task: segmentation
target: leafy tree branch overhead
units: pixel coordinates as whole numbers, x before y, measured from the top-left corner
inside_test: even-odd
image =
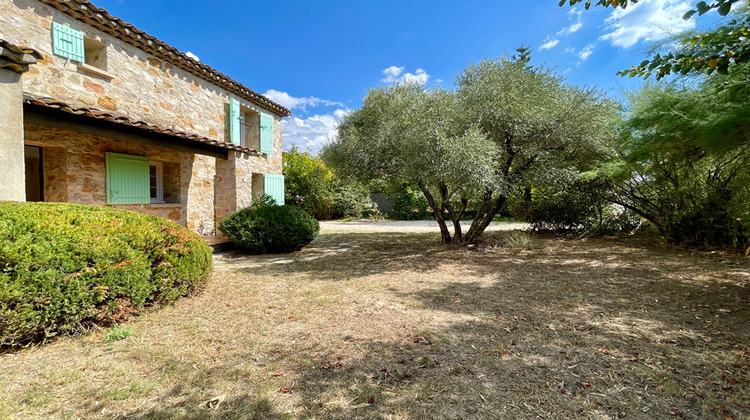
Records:
[[[717,86],[716,92],[724,91],[731,95],[747,94],[750,89],[750,73],[747,66],[747,62],[750,56],[750,1],[742,0],[716,0],[709,2],[701,1],[683,15],[683,19],[687,20],[715,10],[719,15],[728,17],[729,21],[710,31],[678,36],[679,45],[676,49],[665,54],[657,54],[635,66],[618,72],[620,76],[648,78],[653,75],[657,80],[671,74],[716,74],[727,75],[731,72],[743,77],[735,77],[732,83],[728,82]],[[600,0],[593,4],[597,6],[625,8],[637,4],[639,0]],[[589,9],[593,0],[560,0],[560,7],[566,4],[573,5],[583,3],[585,8]],[[745,3],[743,7],[736,7],[732,14],[733,7],[741,3]]]
[[[688,11],[684,16],[685,19],[689,18],[696,13],[700,15],[717,8],[720,15],[724,16],[728,14],[733,4],[738,2],[741,0],[715,0],[717,1],[709,2],[701,1],[696,4],[695,9]],[[599,0],[594,4],[597,6],[626,8],[629,5],[637,4],[640,0]],[[585,10],[587,10],[592,6],[592,0],[560,0],[559,5],[562,6],[566,3],[572,6],[583,2]]]

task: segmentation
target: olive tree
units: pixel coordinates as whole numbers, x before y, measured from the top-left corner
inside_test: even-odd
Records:
[[[361,108],[350,113],[341,124],[337,141],[323,148],[322,157],[336,172],[363,181],[394,178],[418,185],[428,202],[440,228],[443,242],[462,241],[460,217],[468,201],[468,195],[487,182],[487,174],[491,173],[493,145],[475,129],[461,130],[455,93],[439,89],[428,90],[419,84],[403,83],[391,86],[383,86],[370,90]],[[443,215],[448,210],[454,225],[454,234],[450,233]]]
[[[548,68],[529,66],[528,56],[522,54],[520,59],[483,60],[460,73],[457,79],[457,97],[466,123],[477,127],[485,138],[493,144],[492,167],[493,183],[485,185],[481,192],[481,205],[466,235],[470,242],[483,232],[506,201],[510,190],[531,180],[542,185],[546,179],[562,176],[567,171],[585,167],[602,152],[611,139],[613,115],[619,106],[605,98],[603,94],[595,90],[565,84],[564,79]]]
[[[608,136],[610,115],[616,108],[597,91],[567,85],[551,69],[529,65],[528,51],[522,50],[519,57],[505,56],[471,65],[458,75],[455,92],[416,84],[399,84],[371,89],[364,99],[362,107],[349,114],[340,125],[338,138],[323,149],[322,157],[336,172],[364,181],[380,178],[397,178],[418,185],[428,202],[440,229],[443,243],[471,241],[481,235],[504,204],[512,188],[532,178],[554,177],[581,163],[601,150]],[[464,236],[461,225],[461,218],[471,198],[478,200],[478,211]],[[446,212],[453,225],[453,235],[449,231],[445,217]]]

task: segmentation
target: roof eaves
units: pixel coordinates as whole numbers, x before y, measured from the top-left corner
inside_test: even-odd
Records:
[[[124,116],[119,116],[96,108],[84,107],[78,107],[70,105],[52,98],[33,95],[28,93],[24,93],[24,103],[35,106],[56,110],[70,114],[83,116],[103,121],[139,128],[152,132],[176,137],[190,141],[194,141],[229,150],[249,154],[258,154],[257,150],[204,137],[196,134],[181,132]]]
[[[74,18],[121,40],[182,69],[200,78],[218,86],[276,114],[282,117],[290,116],[291,112],[286,108],[276,103],[216,70],[188,56],[175,48],[137,28],[131,24],[109,14],[106,10],[97,7],[87,0],[38,0]]]
[[[42,58],[42,55],[37,51],[31,48],[21,47],[15,45],[0,38],[0,69],[8,69],[20,74],[27,72],[30,65],[36,64],[38,60]]]

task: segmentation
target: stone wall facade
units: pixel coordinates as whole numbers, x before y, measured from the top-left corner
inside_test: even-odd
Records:
[[[173,129],[223,141],[228,141],[225,124],[227,105],[231,96],[238,100],[243,108],[257,112],[264,112],[274,116],[274,126],[281,126],[281,117],[222,89],[192,74],[168,64],[133,46],[117,39],[36,0],[0,0],[0,32],[7,41],[37,49],[44,57],[24,75],[23,84],[24,91],[35,95],[48,96],[73,105],[91,106]],[[106,72],[113,76],[111,79],[82,69],[74,62],[53,54],[51,22],[57,22],[84,33],[87,38],[103,43],[106,47]]]
[[[209,235],[215,232],[214,192],[215,188],[216,162],[225,160],[203,155],[176,151],[172,149],[151,146],[133,142],[122,141],[61,129],[26,123],[25,128],[25,141],[26,145],[41,146],[43,151],[44,201],[65,202],[93,205],[107,205],[105,154],[111,152],[148,157],[150,161],[160,162],[166,167],[177,168],[164,173],[165,185],[169,183],[176,186],[172,200],[164,204],[118,205],[114,207],[162,217],[175,221],[199,233]]]
[[[229,151],[229,159],[222,159],[136,143],[122,141],[32,124],[25,124],[25,144],[43,146],[44,200],[99,205],[106,205],[104,155],[107,151],[144,156],[163,163],[165,177],[172,179],[179,177],[179,182],[165,182],[164,195],[172,204],[116,206],[172,219],[200,233],[209,234],[215,232],[216,222],[230,213],[251,204],[253,189],[257,191],[262,178],[257,176],[253,187],[254,174],[282,174],[281,117],[223,89],[96,29],[36,0],[0,0],[0,37],[14,43],[34,48],[42,54],[42,58],[22,78],[23,91],[34,95],[50,97],[73,106],[91,107],[180,131],[229,142],[227,113],[230,97],[238,100],[244,112],[256,115],[261,112],[274,116],[273,153],[252,155]],[[106,52],[106,68],[99,72],[53,53],[52,30],[53,22],[81,31],[87,39],[103,44]],[[253,127],[257,121],[245,121]]]

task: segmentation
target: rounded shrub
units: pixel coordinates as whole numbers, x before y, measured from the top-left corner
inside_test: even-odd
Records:
[[[150,304],[169,302],[198,290],[204,285],[212,265],[211,251],[205,242],[194,233],[166,219],[107,207],[54,203],[0,203],[0,346],[16,346],[45,340],[59,334],[73,333],[93,324],[109,324],[120,321]]]
[[[249,208],[243,209],[228,216],[220,222],[219,229],[225,234],[239,247],[251,253],[283,253],[297,251],[312,241],[317,235],[319,231],[319,223],[312,215],[294,206],[258,205]]]

